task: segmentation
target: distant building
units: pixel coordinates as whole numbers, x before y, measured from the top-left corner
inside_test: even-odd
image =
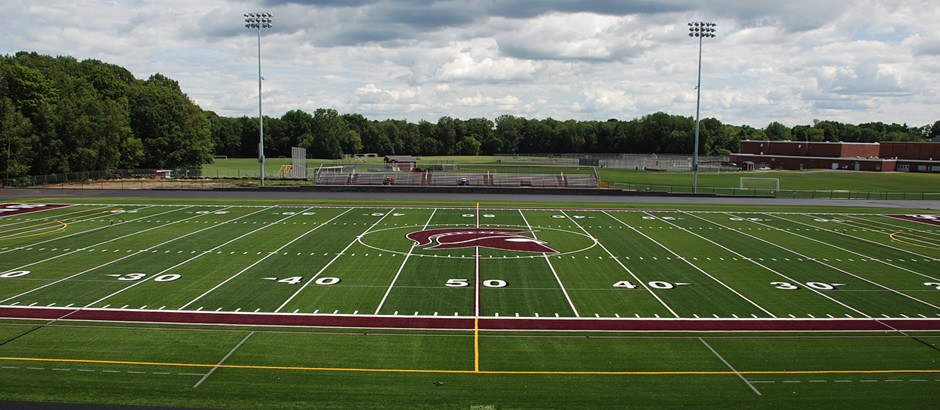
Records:
[[[792,170],[821,169],[890,172],[940,172],[940,142],[893,142],[867,143],[745,140],[741,142],[740,152],[731,155],[731,161],[744,164],[752,164],[755,169],[763,168]]]
[[[386,169],[394,171],[411,171],[417,167],[417,158],[410,155],[389,155],[384,158]]]

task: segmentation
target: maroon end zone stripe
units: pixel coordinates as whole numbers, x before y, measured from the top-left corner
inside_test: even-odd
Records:
[[[905,220],[938,226],[940,226],[940,216],[936,215],[885,215],[892,218]],[[924,216],[934,217],[935,219],[924,218]]]
[[[589,319],[489,319],[485,321],[481,319],[481,327],[490,330],[552,330],[603,331],[767,331],[888,331],[892,328],[874,320],[860,319],[853,320],[833,319],[636,319],[599,320]],[[924,327],[940,330],[940,320]]]
[[[4,318],[27,319],[58,319],[76,311],[78,309],[60,308],[41,308],[19,307],[0,307],[0,317]]]
[[[169,312],[119,310],[82,310],[69,316],[69,320],[176,323],[238,325],[289,326],[387,328],[473,329],[473,320],[469,318],[395,317],[324,315],[241,313],[191,312],[167,311]]]
[[[472,330],[474,325],[474,318],[460,317],[357,316],[296,314],[157,311],[13,307],[0,307],[0,317],[20,319],[60,319],[66,316],[68,321],[98,321],[234,325],[333,327],[407,329],[441,329]],[[688,331],[692,332],[725,331],[891,331],[896,330],[919,331],[940,331],[940,319],[695,319],[560,319],[550,318],[538,319],[480,318],[479,325],[482,330],[586,331]]]
[[[43,210],[59,208],[69,206],[65,204],[31,204],[9,203],[0,204],[0,217],[17,215],[27,213],[41,211]],[[17,208],[21,206],[33,206],[35,207],[23,208]]]

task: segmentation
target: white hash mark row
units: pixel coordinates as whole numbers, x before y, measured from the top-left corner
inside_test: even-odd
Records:
[[[140,371],[122,371],[105,369],[101,370],[80,368],[76,369],[64,368],[51,368],[27,366],[26,367],[16,366],[0,366],[0,369],[7,370],[17,370],[21,369],[39,371],[52,371],[67,372],[72,371],[86,373],[99,373],[114,374],[118,373],[135,374],[169,375],[194,376],[204,376],[204,373],[199,373],[177,372],[178,373],[159,371],[146,372]]]

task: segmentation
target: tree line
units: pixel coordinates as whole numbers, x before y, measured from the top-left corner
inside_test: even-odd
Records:
[[[52,57],[33,53],[21,52],[11,56],[0,56],[0,141],[4,147],[0,172],[6,177],[116,169],[198,167],[212,160],[214,148],[206,113],[182,92],[177,82],[157,73],[146,80],[138,80],[125,68],[95,60],[78,60],[68,56]]]
[[[201,109],[184,94],[176,81],[157,73],[142,81],[123,68],[96,60],[81,60],[66,56],[54,57],[22,52],[0,58],[0,142],[4,147],[0,161],[0,174],[7,178],[29,175],[135,168],[197,168],[212,161],[214,155],[257,157],[258,117],[225,117]],[[695,119],[659,112],[628,120],[585,121],[527,118],[505,114],[494,119],[441,117],[437,121],[373,120],[356,113],[341,114],[333,109],[320,108],[311,113],[294,109],[279,117],[264,117],[265,152],[268,157],[289,156],[291,146],[307,147],[309,155],[319,158],[341,158],[345,154],[362,153],[432,155],[479,155],[545,153],[662,153],[685,154],[693,152]],[[855,125],[829,121],[814,121],[812,125],[787,126],[774,121],[761,130],[747,125],[727,125],[712,117],[701,120],[699,151],[704,155],[725,155],[738,150],[741,139],[866,142],[889,141],[923,141],[940,134],[940,121],[920,127],[877,122]]]

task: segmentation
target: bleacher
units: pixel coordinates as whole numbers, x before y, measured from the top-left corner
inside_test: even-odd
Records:
[[[392,172],[370,172],[366,173],[331,174],[325,173],[318,176],[317,183],[321,185],[394,185],[417,186],[457,186],[462,185],[473,186],[509,187],[578,188],[598,188],[598,183],[594,176],[587,174],[502,174],[494,173],[480,174],[476,173]]]

